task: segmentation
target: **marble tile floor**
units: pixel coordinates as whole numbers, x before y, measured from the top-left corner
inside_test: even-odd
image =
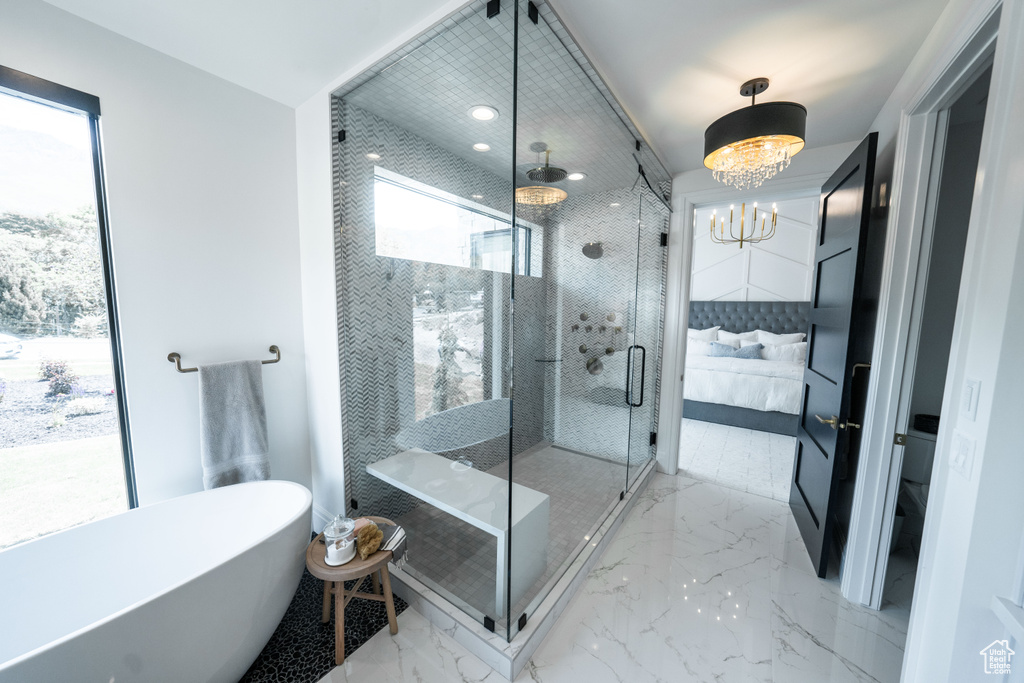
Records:
[[[682,423],[679,466],[681,472],[697,479],[782,501],[788,501],[796,441],[794,437],[683,418]]]
[[[574,599],[516,680],[536,683],[674,681],[722,682],[771,681],[777,683],[899,681],[912,589],[912,572],[889,571],[891,586],[886,606],[879,612],[851,604],[840,597],[837,573],[824,580],[816,578],[786,504],[684,476],[658,475],[653,480]],[[367,681],[480,681],[500,683],[503,678],[411,608],[399,617],[400,634],[378,633],[319,683]]]

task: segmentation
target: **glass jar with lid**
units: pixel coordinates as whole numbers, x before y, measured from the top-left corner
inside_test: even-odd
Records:
[[[356,544],[354,532],[355,526],[354,520],[339,514],[324,527],[324,541],[326,545],[326,555],[325,562],[329,565],[336,566],[348,563],[356,554]]]

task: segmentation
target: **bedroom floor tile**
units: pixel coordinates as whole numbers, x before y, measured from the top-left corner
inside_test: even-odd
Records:
[[[699,480],[706,481],[737,490],[783,501],[789,501],[789,489],[796,441],[794,437],[699,421],[683,418],[681,431],[679,466],[682,473]]]

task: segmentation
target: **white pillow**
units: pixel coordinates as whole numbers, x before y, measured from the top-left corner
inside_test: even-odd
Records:
[[[719,331],[717,340],[721,342],[733,340],[746,341],[756,341],[757,339],[758,331],[753,331],[738,333],[733,333],[726,331]]]
[[[687,344],[687,356],[710,356],[712,342],[698,339],[688,339]],[[739,341],[727,341],[725,342],[716,342],[735,348],[739,348]]]
[[[765,345],[761,353],[763,359],[767,360],[797,362],[805,363],[807,354],[807,342],[798,342],[798,343],[775,345]]]
[[[717,326],[702,330],[687,329],[687,339],[694,339],[709,342],[716,341],[720,326]]]
[[[753,339],[749,340],[740,340],[740,342],[741,348],[749,346],[760,343]]]
[[[695,339],[688,339],[687,344],[687,356],[709,356],[712,342]]]
[[[806,337],[806,333],[777,334],[762,330],[757,330],[757,341],[765,345],[785,345],[792,344],[803,341]]]

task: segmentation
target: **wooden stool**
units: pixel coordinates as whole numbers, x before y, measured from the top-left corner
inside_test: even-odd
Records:
[[[336,664],[341,665],[344,661],[344,610],[349,601],[356,598],[385,602],[391,635],[397,634],[398,630],[396,615],[387,564],[394,557],[391,550],[379,550],[362,561],[358,555],[345,565],[333,566],[326,563],[326,546],[321,532],[309,545],[306,552],[306,566],[312,575],[324,581],[322,623],[328,622],[330,617],[330,597],[333,592],[335,599],[335,630]],[[368,576],[372,577],[373,594],[358,592]],[[395,525],[393,521],[380,517],[367,517],[378,524]],[[344,581],[357,580],[350,592],[345,590]]]

